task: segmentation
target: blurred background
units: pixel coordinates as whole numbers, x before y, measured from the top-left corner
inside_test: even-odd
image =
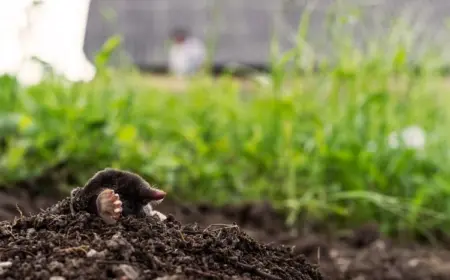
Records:
[[[371,42],[376,38],[386,37],[393,32],[392,27],[393,22],[401,18],[409,31],[420,38],[414,41],[414,47],[408,51],[421,51],[425,42],[427,47],[442,44],[445,39],[447,18],[450,13],[450,2],[443,0],[399,0],[395,1],[383,0],[360,1],[354,0],[339,1],[327,0],[241,0],[218,1],[193,0],[189,1],[177,0],[136,0],[132,1],[114,0],[91,0],[86,32],[85,51],[91,59],[95,53],[109,36],[119,34],[123,39],[120,53],[115,53],[111,62],[116,65],[132,63],[143,69],[153,71],[165,71],[168,63],[168,43],[170,32],[175,28],[182,26],[205,43],[213,68],[221,70],[225,67],[239,65],[267,69],[271,60],[271,46],[276,42],[281,53],[298,46],[299,24],[304,20],[303,35],[310,49],[304,47],[302,52],[309,52],[311,56],[338,56],[335,37],[343,32],[352,33],[355,47]]]
[[[348,1],[262,0],[127,0],[46,0],[39,5],[23,0],[0,2],[1,39],[0,52],[0,145],[0,210],[4,209],[3,217],[15,216],[17,203],[27,212],[41,208],[40,199],[49,203],[64,195],[75,185],[82,185],[99,169],[114,167],[134,171],[168,192],[174,201],[205,202],[217,205],[247,201],[264,200],[286,214],[286,222],[292,224],[305,217],[326,222],[330,217],[340,226],[374,220],[389,234],[409,229],[413,232],[450,227],[450,151],[448,147],[450,112],[449,79],[442,70],[448,65],[448,21],[450,2],[443,0]],[[229,74],[236,72],[252,74],[241,79]],[[211,70],[224,75],[210,75]]]

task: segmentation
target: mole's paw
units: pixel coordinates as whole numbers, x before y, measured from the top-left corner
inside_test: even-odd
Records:
[[[97,207],[97,212],[104,222],[108,224],[113,224],[117,222],[121,215],[122,211],[122,203],[120,199],[118,194],[116,194],[113,190],[109,189],[104,189],[98,196],[96,201]]]

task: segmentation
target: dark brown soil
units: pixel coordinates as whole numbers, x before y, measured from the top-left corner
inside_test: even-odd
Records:
[[[0,252],[0,261],[19,256],[23,261],[14,261],[7,275],[13,279],[26,279],[26,272],[41,269],[41,278],[35,274],[33,279],[48,279],[49,274],[45,270],[53,269],[55,275],[64,270],[68,279],[94,276],[99,279],[117,277],[131,268],[149,279],[158,276],[165,280],[186,278],[171,278],[167,276],[179,274],[197,279],[222,279],[226,276],[239,276],[235,279],[289,279],[320,279],[320,275],[303,262],[302,254],[312,263],[319,264],[324,279],[381,280],[413,280],[450,279],[450,251],[444,247],[438,248],[415,244],[404,246],[383,237],[379,232],[376,224],[369,224],[356,230],[326,234],[306,226],[296,231],[285,229],[283,219],[266,203],[215,208],[208,205],[185,205],[166,200],[158,207],[158,211],[175,216],[164,224],[158,223],[149,218],[145,221],[127,218],[118,225],[106,227],[97,219],[83,214],[73,220],[65,218],[47,218],[39,222],[45,228],[40,230],[32,218],[20,219],[13,231],[14,236],[7,232],[0,242],[0,247],[7,251]],[[252,239],[265,243],[283,244],[293,249],[293,254],[286,248],[266,246],[256,242]],[[214,224],[227,224],[222,226],[212,226],[206,231],[195,227],[192,222],[204,227]],[[95,258],[86,258],[86,253],[92,249],[98,252]],[[0,209],[5,201],[0,195]],[[37,210],[29,205],[28,212]],[[12,218],[1,214],[0,219]],[[17,211],[16,207],[10,206],[12,212]],[[121,236],[111,238],[120,231]],[[231,225],[235,221],[240,228]],[[27,229],[30,239],[24,239],[27,235]],[[95,239],[94,231],[100,239]],[[239,260],[233,257],[240,254]],[[44,251],[40,256],[37,251]],[[36,198],[27,200],[33,202]],[[183,225],[173,219],[179,220]]]
[[[164,223],[152,217],[141,218],[123,217],[118,224],[111,226],[104,224],[99,217],[82,212],[74,216],[68,215],[51,215],[45,211],[33,216],[23,216],[11,221],[0,222],[0,274],[2,279],[50,279],[57,276],[67,279],[265,279],[282,280],[286,279],[313,280],[324,279],[315,267],[308,264],[303,256],[293,252],[292,248],[276,245],[265,245],[256,241],[239,228],[236,224],[213,224],[203,228],[194,223],[183,225],[171,215]]]

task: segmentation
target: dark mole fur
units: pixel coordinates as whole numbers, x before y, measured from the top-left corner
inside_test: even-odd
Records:
[[[97,214],[96,200],[99,193],[106,188],[112,189],[119,195],[122,202],[122,216],[133,215],[141,216],[145,215],[142,208],[151,201],[146,195],[148,191],[152,189],[150,185],[139,175],[126,171],[119,170],[111,168],[107,168],[98,172],[87,182],[83,188],[77,188],[72,191],[72,198],[66,198],[47,210],[56,214],[67,214],[71,213],[70,206],[72,200],[72,203],[74,212],[82,211],[86,211],[93,214]]]

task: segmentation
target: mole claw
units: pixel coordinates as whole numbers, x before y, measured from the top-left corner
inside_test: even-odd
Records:
[[[113,190],[109,189],[105,189],[98,195],[97,200],[97,212],[104,222],[108,224],[113,224],[117,222],[121,215],[122,211],[122,203],[118,194],[116,194]]]

